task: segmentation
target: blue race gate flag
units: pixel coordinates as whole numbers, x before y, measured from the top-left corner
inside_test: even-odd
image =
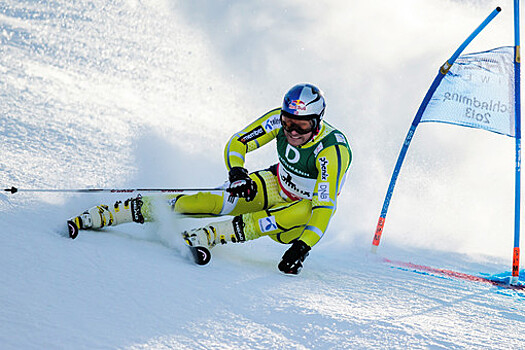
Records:
[[[501,47],[492,50],[460,56],[445,76],[430,99],[422,115],[421,122],[440,122],[482,129],[509,136],[515,137],[514,86],[514,47]]]

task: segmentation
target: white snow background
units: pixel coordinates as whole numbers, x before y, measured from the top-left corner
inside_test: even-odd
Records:
[[[275,267],[286,247],[265,238],[244,244],[215,247],[211,264],[201,268],[190,263],[177,232],[203,223],[197,220],[178,220],[167,212],[159,222],[145,225],[124,225],[102,232],[82,232],[75,241],[63,237],[66,219],[94,205],[127,198],[121,195],[0,194],[0,349],[525,349],[525,297],[520,292],[396,268],[382,262],[381,256],[477,275],[509,274],[512,259],[514,195],[514,139],[486,132],[442,124],[421,124],[414,138],[393,197],[378,255],[370,255],[370,245],[395,160],[418,106],[440,66],[498,4],[504,10],[465,51],[472,52],[513,44],[512,1],[396,0],[306,1],[44,0],[0,1],[0,184],[2,188],[165,187],[212,187],[224,182],[223,146],[231,135],[268,110],[280,105],[283,93],[297,82],[310,81],[324,89],[328,105],[325,117],[348,135],[354,157],[339,207],[324,238],[313,249],[301,274],[295,278],[281,275]],[[247,168],[254,171],[276,162],[275,150],[271,145],[248,156]]]

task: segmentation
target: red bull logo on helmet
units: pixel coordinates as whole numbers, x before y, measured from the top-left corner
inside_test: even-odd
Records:
[[[292,110],[295,110],[294,114],[299,114],[299,111],[305,111],[306,109],[306,103],[301,100],[292,100],[289,104],[288,108]]]

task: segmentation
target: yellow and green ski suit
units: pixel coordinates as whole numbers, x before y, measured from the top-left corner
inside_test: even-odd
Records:
[[[280,243],[289,243],[298,239],[303,241],[310,247],[314,246],[326,232],[329,223],[337,208],[337,198],[345,181],[346,174],[351,161],[351,152],[345,135],[324,121],[318,134],[304,145],[297,147],[292,146],[288,143],[281,127],[280,116],[281,109],[277,108],[268,112],[239,132],[232,136],[225,147],[224,156],[227,169],[234,167],[244,167],[246,154],[275,140],[277,144],[278,163],[264,170],[255,171],[248,176],[256,182],[258,191],[253,201],[248,202],[243,198],[231,197],[227,191],[203,192],[192,195],[170,195],[172,208],[175,212],[194,217],[210,217],[226,215],[243,217],[245,240],[251,240],[264,236],[268,236]],[[150,215],[150,201],[145,197],[143,211],[146,221]]]

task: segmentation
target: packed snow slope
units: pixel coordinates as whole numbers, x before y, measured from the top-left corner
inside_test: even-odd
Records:
[[[214,187],[226,178],[222,157],[223,146],[231,134],[266,111],[279,105],[284,92],[296,82],[311,81],[324,88],[328,103],[326,118],[347,133],[355,156],[337,211],[326,235],[312,251],[301,274],[294,278],[279,274],[276,266],[286,247],[267,239],[214,248],[212,262],[204,268],[190,262],[177,232],[204,222],[177,218],[166,212],[157,223],[118,226],[103,232],[82,232],[75,241],[65,237],[65,220],[93,205],[125,199],[122,195],[0,194],[0,349],[464,349],[525,349],[525,297],[520,292],[398,268],[382,262],[384,257],[479,275],[508,274],[511,265],[513,210],[513,139],[477,130],[430,124],[419,127],[394,194],[379,255],[369,255],[370,244],[394,162],[411,120],[438,67],[497,4],[504,10],[467,51],[481,50],[512,44],[512,1],[370,0],[321,2],[281,1],[56,0],[9,0],[0,3],[0,186],[25,188],[142,187]],[[250,154],[246,166],[252,171],[276,161],[273,146]]]

